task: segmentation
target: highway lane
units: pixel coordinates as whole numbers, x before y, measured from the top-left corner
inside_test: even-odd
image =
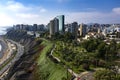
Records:
[[[3,75],[1,76],[0,77],[0,79],[3,80],[4,80],[4,79],[8,72],[10,67],[11,67],[11,65],[15,63],[15,61],[19,60],[19,58],[23,55],[24,51],[24,46],[23,46],[18,43],[11,40],[6,39],[8,40],[6,41],[12,42],[10,43],[16,44],[17,48],[17,53],[15,57],[10,61],[12,62],[10,62],[0,71],[0,75]]]

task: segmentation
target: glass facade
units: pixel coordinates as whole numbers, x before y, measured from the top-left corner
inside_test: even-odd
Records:
[[[59,21],[59,32],[64,32],[65,31],[64,26],[64,15],[61,15],[56,17]]]

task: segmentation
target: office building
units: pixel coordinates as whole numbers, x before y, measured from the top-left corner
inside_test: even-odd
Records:
[[[54,23],[55,33],[58,32],[59,32],[59,21],[56,17],[54,20]]]
[[[80,35],[81,36],[85,36],[87,31],[86,29],[87,27],[87,25],[86,25],[82,23],[81,25],[80,23],[80,29],[79,27]]]
[[[43,31],[44,33],[45,29],[45,25],[41,24],[37,26],[37,31]]]
[[[37,27],[38,25],[37,24],[33,24],[33,31],[37,31]]]
[[[71,32],[75,34],[77,33],[78,29],[78,23],[77,22],[73,22],[71,25]]]
[[[59,31],[60,33],[64,33],[65,32],[64,23],[64,15],[61,15],[56,17],[59,21]]]
[[[49,27],[50,31],[50,35],[54,35],[55,33],[59,32],[59,21],[56,17],[55,19],[51,20],[49,25],[50,29]]]
[[[54,20],[51,20],[50,23],[50,36],[53,35],[54,35],[55,31],[54,24]]]

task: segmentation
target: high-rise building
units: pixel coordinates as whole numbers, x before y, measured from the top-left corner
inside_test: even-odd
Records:
[[[64,25],[64,15],[61,15],[56,17],[52,20],[51,20],[49,24],[50,36],[53,35],[58,32],[60,33],[64,33],[65,30]]]
[[[50,21],[46,26],[47,30],[50,30]]]
[[[73,22],[71,25],[71,29],[72,33],[77,33],[78,25],[78,23],[77,22]]]
[[[85,36],[86,32],[87,25],[86,25],[82,23],[81,25],[80,23],[80,29],[79,27],[80,35],[81,36]]]
[[[41,24],[37,26],[37,31],[45,31],[45,25]]]
[[[56,17],[54,20],[54,23],[55,33],[58,32],[59,32],[59,21]]]
[[[37,31],[37,27],[38,25],[37,24],[33,24],[33,31]]]
[[[54,34],[55,32],[54,24],[54,20],[51,20],[50,23],[50,36]]]
[[[55,33],[59,32],[59,20],[56,18],[50,21],[50,35],[54,35]]]
[[[72,33],[74,34],[75,38],[76,39],[77,39],[78,27],[78,23],[77,22],[73,22],[71,27],[72,29]]]
[[[64,33],[65,30],[64,25],[64,15],[61,15],[56,17],[59,21],[59,31],[60,33]]]

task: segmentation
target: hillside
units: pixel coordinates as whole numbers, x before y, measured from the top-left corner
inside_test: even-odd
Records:
[[[11,68],[9,72],[7,78],[6,76],[6,80],[66,80],[71,77],[69,73],[68,75],[67,69],[62,66],[61,65],[56,63],[51,59],[49,58],[47,54],[49,54],[53,46],[53,45],[54,44],[49,41],[44,39],[36,39],[31,36],[27,35],[25,31],[9,31],[6,35],[7,38],[11,39],[20,43],[25,46],[25,52],[18,61],[16,61],[14,65]]]

